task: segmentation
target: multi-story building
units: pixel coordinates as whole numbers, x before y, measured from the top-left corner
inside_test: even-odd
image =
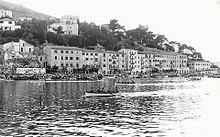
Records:
[[[124,58],[125,66],[125,70],[128,71],[129,71],[134,74],[135,73],[141,72],[145,72],[146,71],[145,66],[146,66],[145,61],[145,54],[141,53],[137,50],[131,49],[122,49],[119,51],[123,53],[125,57]]]
[[[188,65],[190,69],[191,72],[197,72],[210,70],[211,64],[210,62],[201,60],[188,60]]]
[[[182,54],[172,52],[158,51],[146,51],[140,52],[136,50],[132,49],[123,49],[119,51],[121,51],[125,53],[125,59],[124,59],[126,63],[125,66],[125,70],[127,70],[133,73],[136,73],[143,72],[143,73],[151,71],[156,68],[157,69],[160,71],[169,70],[175,70],[179,73],[187,73],[189,72],[189,68],[187,66],[187,56]]]
[[[71,35],[78,35],[78,25],[77,21],[79,18],[78,16],[68,15],[64,15],[66,16],[62,16],[59,23],[54,23],[48,26],[47,29],[50,32],[57,33],[59,27],[63,28],[62,29],[62,31],[64,34]]]
[[[0,18],[3,17],[8,17],[12,18],[12,11],[8,10],[0,9]]]
[[[115,72],[117,70],[124,70],[125,66],[124,58],[124,54],[122,52],[110,51],[101,51],[101,69],[103,73],[107,74],[111,73],[110,74]]]
[[[75,47],[58,46],[52,45],[46,45],[43,50],[46,55],[47,53],[47,65],[52,66],[50,67],[57,66],[60,68],[65,67],[69,70],[75,68],[82,68],[83,64],[82,53],[82,49]]]
[[[118,70],[123,70],[124,66],[123,57],[123,53],[119,52],[112,51],[96,50],[80,49],[82,48],[73,47],[61,46],[47,45],[44,49],[44,53],[47,54],[47,64],[51,66],[57,65],[60,69],[61,68],[65,66],[68,70],[70,70],[74,68],[82,68],[83,66],[88,67],[94,67],[99,68],[102,72],[107,73],[111,73],[117,69]]]
[[[4,44],[3,43],[2,48],[4,52],[4,59],[5,61],[9,59],[12,59],[14,57],[27,57],[33,55],[34,47],[34,45],[28,43],[20,39],[19,42],[12,42],[14,41],[7,43]]]
[[[22,27],[18,25],[17,26],[15,20],[13,20],[12,15],[12,11],[1,9],[0,10],[0,30],[10,30],[14,31],[15,29],[19,29]]]
[[[16,29],[21,29],[21,26],[17,25],[16,24],[15,20],[11,19],[13,18],[6,17],[2,17],[1,19],[0,17],[0,30],[6,31],[4,30],[10,30],[14,31]]]

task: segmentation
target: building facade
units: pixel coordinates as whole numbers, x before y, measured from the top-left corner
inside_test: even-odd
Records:
[[[17,29],[21,29],[21,26],[17,25],[16,24],[15,20],[11,19],[13,18],[6,17],[2,17],[1,19],[0,17],[0,30],[6,31],[4,30],[9,30],[13,31]]]
[[[55,66],[56,66],[60,68],[65,67],[69,70],[75,68],[82,68],[83,64],[82,55],[82,50],[80,48],[72,47],[60,46],[50,45],[46,45],[43,50],[46,55],[47,53],[47,64],[52,67]]]
[[[78,25],[77,21],[79,18],[78,16],[68,15],[64,15],[66,16],[62,16],[59,23],[54,23],[48,26],[47,29],[50,32],[57,33],[58,28],[60,27],[62,28],[62,32],[65,34],[70,35],[78,35]]]
[[[66,67],[68,71],[69,70],[85,67],[94,67],[99,68],[102,72],[107,74],[112,73],[116,70],[124,70],[123,53],[119,52],[112,51],[96,50],[91,50],[74,47],[61,46],[49,45],[48,45],[43,48],[45,54],[47,54],[47,64],[51,66],[58,66],[59,68]]]
[[[197,72],[206,71],[210,70],[211,64],[211,63],[207,61],[197,60],[188,60],[188,65],[190,69],[191,72]]]
[[[4,60],[7,61],[9,59],[11,59],[15,57],[25,57],[32,56],[33,54],[34,49],[34,45],[28,43],[20,39],[19,42],[12,42],[14,41],[7,43],[3,44],[2,47],[2,48],[4,52]]]
[[[12,11],[8,10],[0,9],[0,18],[3,17],[8,17],[12,18]]]

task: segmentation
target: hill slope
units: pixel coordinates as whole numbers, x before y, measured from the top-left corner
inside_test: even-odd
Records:
[[[30,17],[42,20],[48,20],[52,17],[51,16],[41,13],[37,12],[22,6],[23,5],[19,5],[11,3],[1,0],[0,1],[0,9],[11,10],[13,13],[13,18],[18,19],[20,17]]]

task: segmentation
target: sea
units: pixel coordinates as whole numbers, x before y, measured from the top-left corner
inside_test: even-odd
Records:
[[[172,78],[148,80],[141,79],[137,81],[137,84],[117,85],[114,78],[107,78],[102,81],[85,82],[63,81],[52,81],[48,82],[42,81],[10,81],[0,80],[0,136],[27,137],[57,137],[61,136],[78,137],[220,137],[220,113],[218,105],[220,105],[220,79],[210,78],[203,78],[200,80],[190,81],[183,78]],[[111,97],[85,97],[85,91],[98,88],[111,89],[117,87],[121,94]]]

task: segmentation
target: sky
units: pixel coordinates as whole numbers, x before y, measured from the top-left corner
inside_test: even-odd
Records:
[[[96,25],[100,25],[108,23],[112,19],[117,19],[119,24],[125,26],[126,29],[133,29],[137,28],[139,24],[148,26],[149,30],[157,34],[165,35],[169,41],[177,41],[183,44],[194,47],[197,51],[202,53],[204,59],[213,62],[220,61],[220,0],[4,0],[6,1],[22,5],[33,10],[47,14],[59,18],[64,15],[76,15],[80,17],[80,21],[94,22]]]

